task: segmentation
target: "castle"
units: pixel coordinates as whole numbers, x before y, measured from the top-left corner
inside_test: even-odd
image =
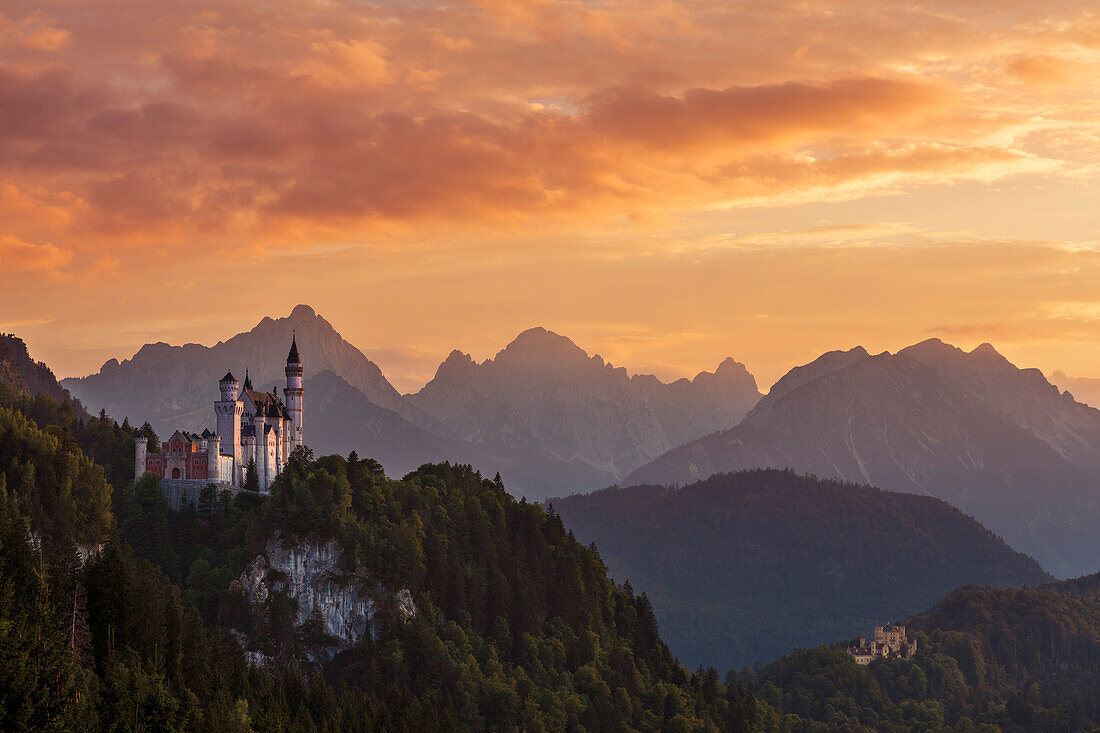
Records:
[[[166,479],[203,485],[210,483],[237,488],[244,486],[249,463],[254,462],[261,492],[267,492],[294,449],[304,445],[303,422],[303,368],[295,340],[293,336],[285,370],[287,383],[284,392],[285,403],[279,399],[277,386],[272,392],[255,391],[247,375],[242,389],[230,370],[219,382],[220,400],[214,402],[217,429],[215,433],[205,429],[200,435],[177,431],[163,445],[159,452],[148,451],[148,440],[139,434],[135,439],[135,478],[139,478],[147,471]]]
[[[859,665],[866,665],[878,658],[885,658],[895,655],[905,658],[913,656],[917,650],[917,640],[908,641],[906,634],[906,627],[896,625],[874,626],[874,639],[869,644],[863,637],[859,637],[858,642],[854,647],[850,647],[848,651]]]

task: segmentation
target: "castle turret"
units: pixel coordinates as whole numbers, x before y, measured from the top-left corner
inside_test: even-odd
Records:
[[[135,471],[134,469],[135,480],[140,479],[146,470],[146,464],[148,440],[144,435],[139,434],[135,436]]]
[[[303,419],[303,406],[304,390],[302,385],[303,369],[296,344],[296,338],[292,336],[292,344],[287,359],[285,371],[287,383],[284,393],[286,408],[291,420],[289,440],[289,447],[292,452],[296,447],[304,446]]]
[[[215,482],[223,480],[223,478],[220,474],[221,461],[220,460],[220,436],[214,435],[207,440],[207,457],[208,479]]]
[[[237,399],[239,383],[229,370],[219,383],[221,398],[215,405],[215,409],[217,421],[217,433],[220,438],[220,450],[234,459],[232,476],[236,474],[241,463],[242,456],[241,447],[241,418],[243,411],[243,402]]]

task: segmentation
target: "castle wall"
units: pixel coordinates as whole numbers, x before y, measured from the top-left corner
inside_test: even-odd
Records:
[[[197,507],[202,490],[208,485],[212,483],[217,487],[218,491],[228,490],[234,495],[240,491],[239,487],[233,486],[226,482],[215,482],[200,480],[184,480],[162,479],[161,484],[167,502],[172,509],[178,511],[182,509],[189,503]]]

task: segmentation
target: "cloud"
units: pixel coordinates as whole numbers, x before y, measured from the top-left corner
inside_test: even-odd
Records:
[[[66,264],[72,258],[72,253],[61,249],[53,244],[47,244],[35,245],[10,236],[0,236],[0,273],[20,273],[53,270]]]
[[[653,333],[694,334],[712,310],[742,314],[760,359],[778,363],[775,329],[803,318],[816,323],[808,335],[875,326],[864,302],[830,315],[800,309],[815,278],[838,280],[853,294],[914,281],[907,332],[917,338],[933,327],[1032,319],[1027,342],[1089,344],[1098,334],[1086,308],[1054,319],[1041,303],[1087,303],[1100,275],[1084,249],[1100,227],[1094,182],[1100,161],[1094,100],[1100,97],[1097,14],[1091,2],[922,3],[760,0],[732,3],[709,0],[476,0],[428,4],[224,0],[204,5],[178,0],[6,0],[0,22],[0,236],[24,259],[54,268],[24,270],[0,298],[0,310],[23,304],[56,320],[113,316],[141,304],[92,287],[106,273],[123,284],[165,283],[150,324],[179,311],[268,312],[276,295],[314,288],[337,311],[370,296],[352,277],[385,288],[386,308],[439,320],[441,333],[430,347],[445,355],[454,329],[480,327],[490,306],[551,322],[565,309],[573,322],[638,322],[636,293],[677,292],[676,302],[646,318],[684,317]],[[685,338],[686,348],[639,342],[630,359],[697,371],[723,355]],[[1032,270],[1015,261],[1014,237],[1072,249]],[[724,266],[738,256],[754,263],[752,283]],[[991,288],[981,309],[958,293]],[[976,240],[997,241],[996,254],[974,255]],[[409,332],[406,322],[382,343],[401,344]],[[253,284],[239,283],[241,267],[264,275]],[[65,293],[56,290],[56,268],[69,274]],[[550,272],[569,288],[543,289]],[[1087,374],[1091,361],[1057,363]],[[832,303],[837,285],[813,296]]]
[[[297,72],[306,76],[323,86],[333,89],[353,89],[363,87],[376,87],[390,80],[389,64],[386,59],[387,51],[383,46],[368,40],[327,40],[311,44],[311,55],[296,68]]]
[[[19,185],[69,191],[85,208],[70,219],[86,233],[132,241],[152,235],[175,241],[216,238],[268,247],[294,243],[310,227],[327,240],[429,224],[475,228],[548,217],[557,224],[661,221],[660,212],[850,198],[909,187],[1056,169],[1058,162],[1010,144],[1038,122],[1010,105],[992,108],[954,73],[902,68],[876,44],[860,61],[822,75],[825,47],[833,60],[853,50],[835,41],[797,39],[784,51],[787,35],[813,22],[855,32],[824,10],[790,16],[790,29],[778,22],[782,9],[759,5],[733,10],[697,2],[488,2],[413,11],[397,4],[366,7],[277,3],[279,14],[244,2],[226,2],[215,12],[194,12],[184,3],[168,3],[159,16],[135,1],[102,3],[99,23],[52,2],[16,23],[69,30],[73,35],[54,64],[11,63],[0,67],[0,160],[23,172]],[[737,32],[753,48],[757,40],[738,29],[750,15],[777,37],[768,74],[724,33]],[[723,85],[720,68],[686,62],[682,52],[694,44],[728,63],[726,77],[758,77]],[[937,46],[961,31],[936,16],[918,15],[914,22],[937,29]],[[1017,75],[1052,60],[1015,54]],[[111,21],[129,14],[143,32],[126,34]],[[920,39],[904,31],[899,48],[918,48]],[[878,22],[868,13],[859,32]]]
[[[1005,322],[996,322],[994,323],[959,323],[945,324],[928,329],[929,334],[951,338],[963,338],[968,340],[979,339],[988,341],[1003,337],[1009,333]]]
[[[1009,73],[1020,81],[1037,86],[1057,86],[1073,83],[1083,71],[1082,65],[1074,60],[1046,54],[1022,54],[1011,58],[1007,64],[1006,68]]]

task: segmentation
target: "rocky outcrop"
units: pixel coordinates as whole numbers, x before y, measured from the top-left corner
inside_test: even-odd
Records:
[[[243,592],[255,612],[262,612],[274,594],[284,593],[297,604],[295,624],[299,631],[312,632],[313,640],[307,643],[307,655],[315,661],[353,647],[365,634],[377,639],[379,631],[378,616],[380,603],[392,602],[395,620],[402,623],[416,616],[416,608],[409,591],[403,588],[392,595],[373,581],[364,570],[342,570],[342,553],[334,541],[287,544],[272,539],[263,554],[256,557],[245,571],[233,584],[233,588]]]

